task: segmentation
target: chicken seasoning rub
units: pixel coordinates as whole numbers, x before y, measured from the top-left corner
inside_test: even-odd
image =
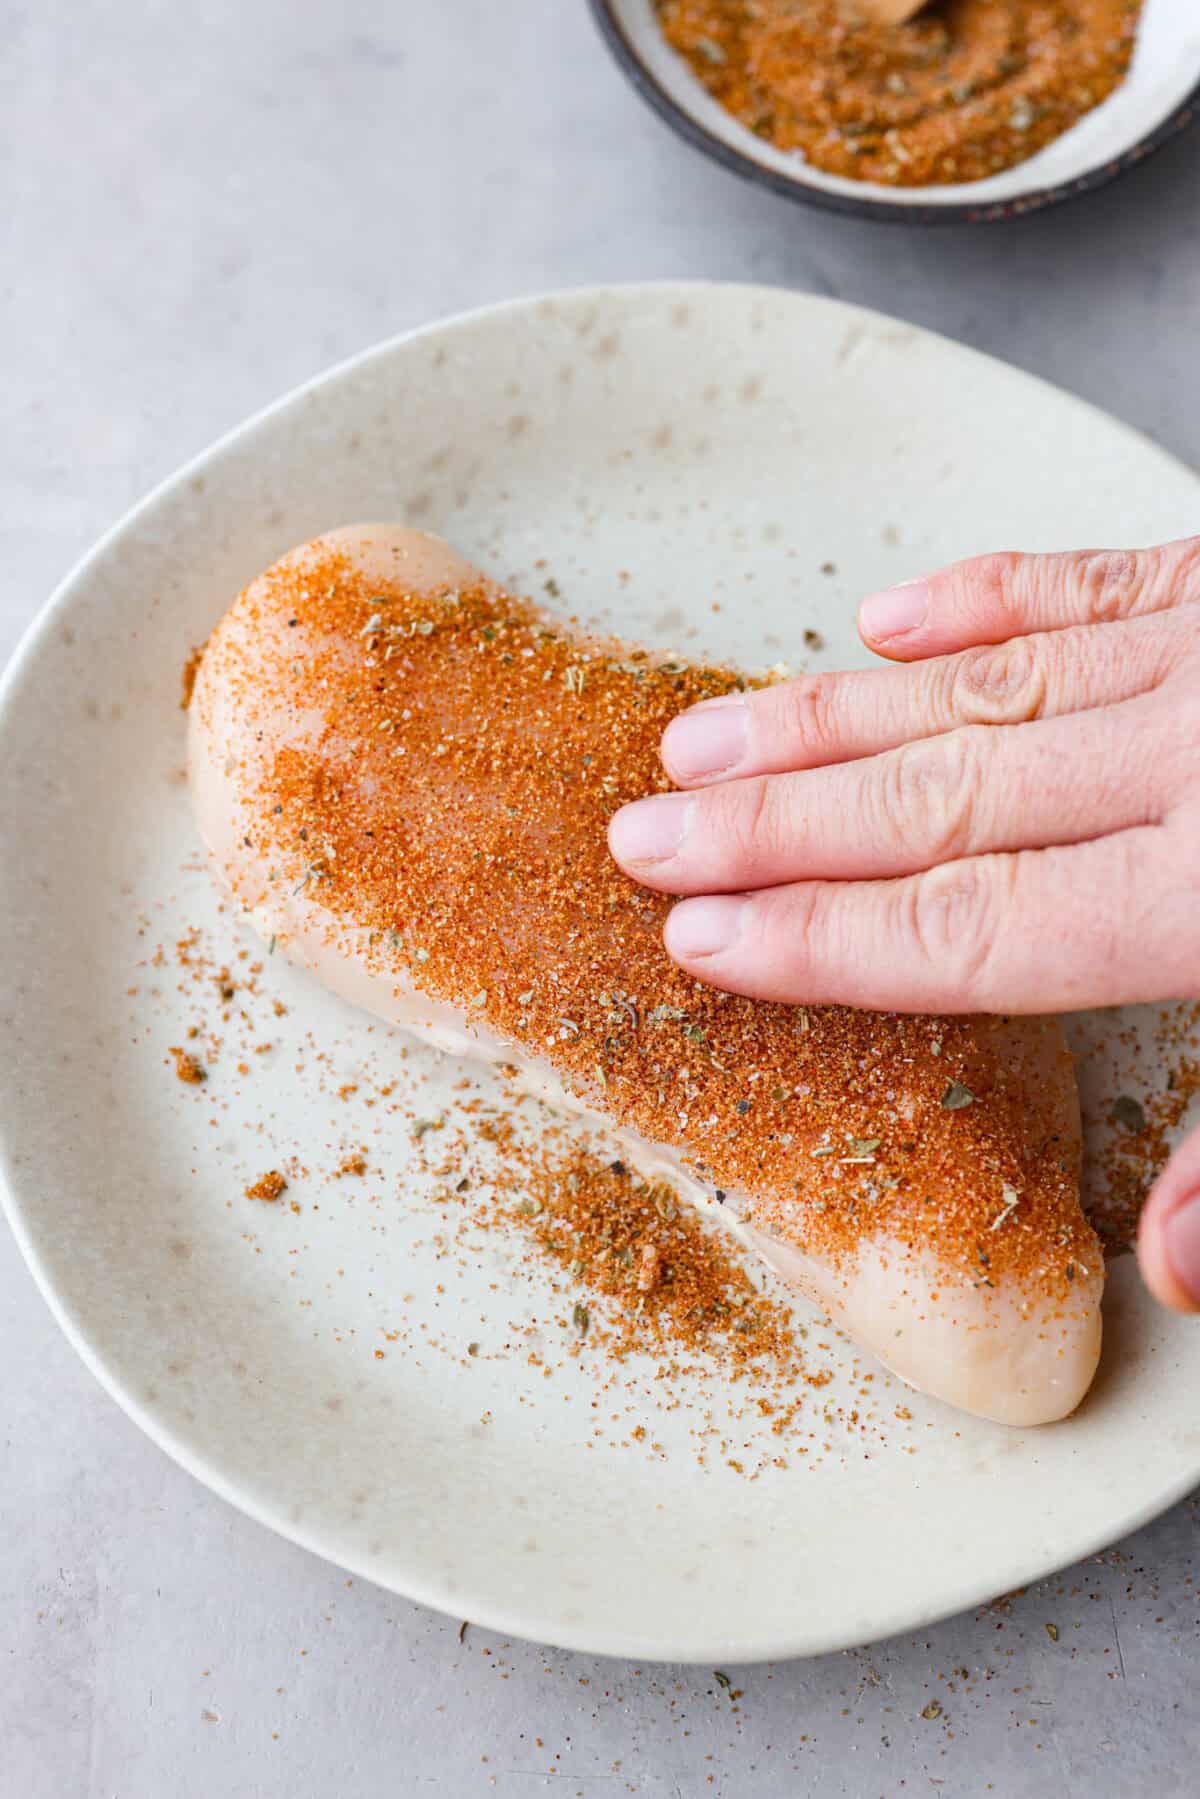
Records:
[[[909,1242],[936,1226],[940,1262],[980,1286],[1017,1274],[1058,1302],[1069,1297],[1078,1268],[1092,1268],[1097,1245],[1078,1208],[1075,1168],[1052,1111],[993,1035],[968,1021],[762,1004],[704,988],[668,961],[660,936],[668,901],[629,882],[606,854],[605,824],[621,802],[667,786],[656,752],[664,725],[684,707],[739,685],[732,671],[684,664],[568,631],[530,604],[484,582],[431,595],[365,576],[344,553],[321,545],[302,562],[276,564],[238,602],[267,658],[243,660],[245,637],[216,635],[205,656],[204,678],[257,706],[276,691],[290,718],[319,722],[255,750],[243,777],[253,796],[246,822],[272,859],[267,888],[241,891],[243,904],[261,905],[273,882],[289,897],[310,896],[377,974],[401,976],[512,1042],[535,1045],[570,1091],[651,1142],[680,1143],[692,1174],[711,1188],[755,1194],[754,1223],[785,1238],[803,1205],[805,1250],[834,1262],[857,1253],[865,1237]],[[271,660],[273,631],[286,632],[294,660]]]
[[[940,0],[903,25],[870,22],[853,0],[655,0],[664,35],[716,100],[744,125],[780,150],[796,152],[813,166],[834,175],[895,186],[953,185],[983,179],[1024,161],[1068,130],[1121,85],[1132,58],[1143,0]]]

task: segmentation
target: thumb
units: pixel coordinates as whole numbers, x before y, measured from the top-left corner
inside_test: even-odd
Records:
[[[1143,1210],[1138,1233],[1137,1255],[1142,1276],[1153,1295],[1171,1309],[1191,1313],[1200,1312],[1200,1129],[1196,1129],[1179,1148],[1155,1184]]]

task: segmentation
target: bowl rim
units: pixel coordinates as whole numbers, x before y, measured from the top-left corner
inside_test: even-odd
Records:
[[[1200,110],[1200,79],[1168,114],[1126,150],[1065,182],[1039,187],[1004,200],[972,203],[968,200],[937,205],[919,200],[890,202],[832,192],[809,183],[800,170],[793,177],[760,163],[747,153],[717,137],[674,98],[639,54],[618,15],[615,0],[589,0],[590,9],[601,36],[617,63],[641,97],[676,134],[736,176],[798,202],[838,214],[896,224],[992,224],[1038,212],[1104,186],[1122,175],[1192,124]]]

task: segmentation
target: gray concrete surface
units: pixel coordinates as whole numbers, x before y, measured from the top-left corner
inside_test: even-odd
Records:
[[[1117,187],[1065,211],[994,232],[892,230],[808,214],[742,185],[674,142],[629,93],[597,43],[581,0],[212,1],[195,9],[153,0],[34,7],[2,0],[0,21],[0,657],[80,551],[156,479],[283,389],[375,339],[445,312],[554,285],[655,276],[750,277],[864,301],[983,347],[1083,393],[1200,463],[1200,135],[1179,142]],[[709,1672],[608,1664],[470,1632],[345,1577],[247,1522],[166,1461],[98,1390],[54,1327],[6,1233],[0,1233],[0,1799],[380,1799],[400,1794],[609,1796],[995,1794],[1175,1795],[1196,1791],[1199,1586],[1194,1500],[1115,1550],[1003,1605],[873,1649],[813,1662],[729,1672],[736,1699]]]

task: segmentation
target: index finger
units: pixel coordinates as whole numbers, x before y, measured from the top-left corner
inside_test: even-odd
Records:
[[[679,787],[701,787],[740,776],[798,771],[874,755],[912,741],[971,725],[1015,725],[1118,703],[1152,689],[1172,670],[1191,640],[1181,618],[1136,620],[1104,631],[1087,628],[1028,636],[906,666],[808,676],[706,701],[673,719],[664,732],[661,758],[670,777]]]
[[[1143,550],[1093,550],[1047,555],[994,554],[973,559],[867,597],[860,608],[859,623],[863,639],[881,654],[897,660],[914,660],[977,645],[1002,643],[1022,633],[1049,632],[1073,625],[1101,624],[1165,610],[1180,603],[1200,600],[1200,536]]]

